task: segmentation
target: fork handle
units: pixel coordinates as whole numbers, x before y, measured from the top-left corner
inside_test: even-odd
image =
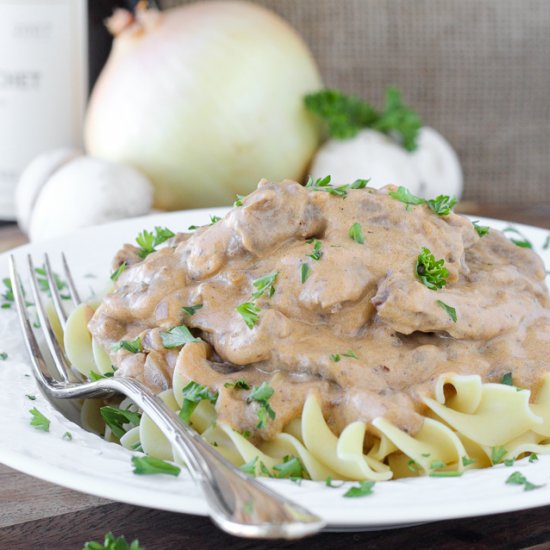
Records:
[[[325,524],[323,520],[299,505],[269,489],[231,464],[205,441],[199,434],[181,420],[165,403],[142,384],[134,379],[122,377],[112,377],[94,383],[96,388],[115,390],[127,396],[153,420],[185,462],[194,480],[201,486],[213,520],[222,530],[237,536],[264,538],[299,538],[319,532]]]

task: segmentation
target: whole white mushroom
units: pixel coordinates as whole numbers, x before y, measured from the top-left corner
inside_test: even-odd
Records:
[[[460,197],[462,189],[462,174],[457,155],[447,141],[437,132],[431,128],[423,127],[418,135],[418,148],[413,152],[408,152],[390,137],[375,130],[366,129],[359,132],[355,137],[345,140],[330,139],[319,149],[312,163],[310,171],[313,178],[317,178],[331,175],[332,183],[336,185],[350,183],[359,178],[370,178],[369,186],[377,188],[390,184],[407,187],[413,194],[428,198],[443,194]]]
[[[49,178],[38,194],[30,219],[29,234],[31,242],[55,237],[83,227],[101,224],[110,221],[147,214],[151,210],[153,194],[152,185],[146,177],[136,170],[126,165],[84,156],[76,158],[65,164]]]

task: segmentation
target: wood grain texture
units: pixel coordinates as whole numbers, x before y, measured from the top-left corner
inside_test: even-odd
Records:
[[[87,540],[99,540],[110,530],[129,539],[138,538],[147,550],[184,549],[219,549],[229,547],[236,549],[271,548],[308,549],[312,547],[321,550],[339,547],[353,549],[422,548],[443,548],[451,550],[465,548],[534,548],[550,548],[550,506],[514,513],[468,519],[440,522],[402,529],[360,533],[325,533],[304,541],[291,543],[242,540],[226,535],[215,528],[207,518],[171,513],[112,502],[76,492],[30,477],[0,465],[0,550],[79,550]],[[475,215],[498,218],[550,228],[550,204],[523,206],[479,205],[472,203],[462,203],[460,210]],[[14,226],[0,227],[0,252],[26,241]]]

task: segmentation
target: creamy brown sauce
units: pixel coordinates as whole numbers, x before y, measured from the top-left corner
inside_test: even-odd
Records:
[[[420,428],[425,410],[419,396],[433,395],[436,378],[446,372],[479,374],[484,381],[498,382],[510,371],[515,385],[534,389],[547,369],[550,352],[550,304],[542,261],[533,251],[516,246],[494,229],[480,239],[470,221],[456,214],[440,217],[424,205],[408,208],[382,190],[349,190],[345,199],[287,181],[279,184],[265,182],[222,220],[191,235],[179,234],[173,243],[141,261],[129,244],[115,258],[115,267],[125,260],[130,264],[89,323],[93,335],[107,349],[120,340],[142,336],[145,353],[133,354],[123,350],[110,354],[118,374],[136,377],[157,391],[169,387],[179,350],[165,350],[158,332],[184,323],[214,348],[210,360],[187,361],[181,366],[189,378],[221,392],[216,406],[220,418],[236,428],[267,439],[282,429],[287,422],[299,415],[307,393],[313,388],[319,393],[328,422],[337,433],[349,422],[384,416],[412,434]],[[240,377],[255,385],[267,380],[276,391],[270,401],[277,417],[258,433],[255,405],[246,405],[246,392],[223,388],[225,382]],[[446,286],[436,292],[425,287],[415,275],[416,259],[424,246],[438,259],[443,258],[450,275]],[[272,298],[265,294],[255,302],[261,309],[258,323],[250,330],[235,307],[251,300],[254,280],[279,271]],[[359,245],[347,233],[356,221],[362,226],[365,243]],[[317,261],[310,258],[313,236],[322,242],[322,257]],[[182,312],[182,306],[204,304],[192,317]],[[456,308],[456,324],[437,300]],[[310,276],[301,283],[301,264],[309,264]],[[358,359],[343,356],[352,349]],[[330,358],[339,353],[339,362]]]

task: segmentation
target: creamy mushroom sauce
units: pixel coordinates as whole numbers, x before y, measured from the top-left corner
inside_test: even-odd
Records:
[[[210,358],[194,349],[179,355],[180,367],[188,378],[219,391],[217,415],[238,430],[249,430],[255,438],[270,438],[300,413],[309,390],[318,392],[328,424],[338,434],[348,422],[384,416],[412,435],[420,429],[425,409],[420,396],[433,396],[437,376],[447,372],[479,374],[485,382],[497,382],[510,371],[515,385],[534,390],[547,369],[550,352],[550,310],[543,263],[533,251],[515,246],[494,228],[481,239],[468,219],[458,215],[439,216],[424,205],[409,207],[387,194],[395,188],[349,190],[345,199],[289,181],[278,184],[262,181],[256,190],[218,222],[190,234],[178,234],[173,242],[141,261],[134,246],[126,245],[115,259],[115,267],[125,260],[129,265],[89,322],[92,335],[109,351],[116,342],[142,336],[144,353],[110,352],[118,375],[134,376],[156,391],[169,388],[179,350],[164,350],[159,332],[184,323],[213,348]],[[245,402],[249,392],[224,388],[224,382],[241,378],[255,385],[267,380],[276,391],[269,403],[277,414],[265,429],[257,430],[257,406]],[[424,246],[438,259],[444,258],[449,274],[447,285],[439,291],[430,290],[416,278],[416,260]],[[258,323],[250,330],[235,307],[251,300],[254,280],[278,271],[273,297],[266,293],[255,302],[261,308]],[[364,245],[352,240],[347,232],[356,221],[363,227]],[[313,252],[312,237],[321,240],[322,257],[317,261],[307,256]],[[456,324],[436,300],[456,308]],[[203,304],[192,316],[183,313],[182,306]],[[309,278],[301,282],[301,264],[309,264]],[[343,355],[351,349],[358,358]]]

